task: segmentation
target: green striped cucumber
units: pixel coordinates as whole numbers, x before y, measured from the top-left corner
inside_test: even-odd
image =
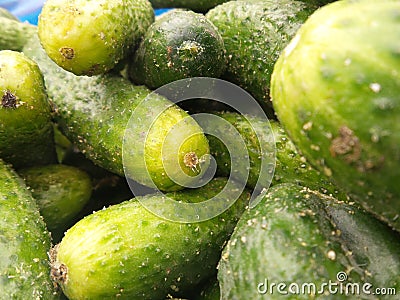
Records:
[[[182,10],[173,10],[164,14],[151,25],[129,63],[129,74],[131,79],[138,84],[144,84],[150,88],[155,89],[176,80],[193,77],[212,77],[217,78],[222,74],[225,68],[224,44],[222,38],[217,29],[203,14]]]
[[[347,191],[353,200],[363,204],[365,208],[375,213],[400,231],[400,184],[399,164],[400,160],[400,77],[398,73],[400,66],[400,60],[398,55],[400,30],[400,2],[388,0],[380,1],[361,0],[359,1],[339,1],[326,5],[312,15],[284,51],[276,64],[272,78],[272,93],[273,103],[277,116],[295,144],[311,164],[326,174],[340,187]]]
[[[270,78],[275,63],[279,55],[301,25],[317,7],[293,0],[270,0],[259,2],[231,1],[218,6],[209,11],[206,16],[218,29],[224,41],[228,65],[223,78],[240,86],[252,94],[255,99],[262,103],[266,103],[270,106],[269,96]]]
[[[169,221],[155,215],[142,206],[138,198],[109,207],[84,218],[67,231],[60,244],[55,247],[56,255],[52,265],[54,279],[60,284],[66,296],[70,299],[110,299],[116,297],[122,299],[165,299],[168,295],[179,296],[188,292],[195,286],[216,274],[216,266],[223,247],[250,198],[249,192],[244,191],[237,201],[225,212],[214,218],[202,222],[192,223],[182,223]],[[206,185],[198,189],[187,189],[177,192],[164,194],[178,201],[189,203],[197,203],[210,199],[221,192],[227,183],[225,178],[215,178]],[[163,201],[164,195],[148,195],[141,198],[157,202],[161,206],[165,205]],[[236,193],[234,184],[232,189],[228,191],[228,196]]]
[[[113,74],[108,74],[96,76],[77,76],[62,69],[49,59],[34,36],[24,49],[24,53],[38,63],[44,75],[49,96],[56,106],[55,118],[67,137],[90,159],[103,168],[122,176],[126,175],[132,179],[142,184],[168,191],[181,189],[182,185],[171,179],[166,169],[183,171],[174,177],[181,177],[185,185],[197,180],[200,169],[207,169],[207,160],[202,159],[209,151],[208,142],[199,125],[184,111],[165,98],[154,93],[145,87],[132,85],[128,80]],[[138,120],[129,120],[134,111]],[[195,159],[195,163],[188,161],[188,157]],[[123,158],[124,143],[129,145],[125,146],[124,160]]]
[[[400,288],[400,234],[354,204],[347,204],[325,195],[297,185],[285,183],[273,186],[255,208],[248,210],[243,214],[223,252],[219,264],[218,277],[221,288],[221,299],[295,299],[323,298],[328,299],[384,299],[373,294],[377,288],[385,288],[389,295],[386,299],[399,299],[393,294]]]
[[[75,167],[59,164],[53,164],[44,166],[37,166],[20,170],[18,173],[25,181],[39,207],[40,212],[43,217],[47,227],[51,232],[57,230],[62,231],[67,229],[71,220],[78,214],[89,200],[92,193],[92,183],[91,179],[87,173]]]
[[[105,73],[111,69],[134,48],[154,19],[154,13],[149,0],[89,0],[47,0],[44,4],[38,19],[38,31],[41,43],[50,58],[63,68],[78,75],[91,75]]]
[[[48,256],[48,252],[51,246],[50,235],[40,214],[35,201],[22,180],[11,167],[0,160],[0,249],[0,299],[58,299],[58,296],[53,286],[50,276],[50,266]]]
[[[227,0],[150,0],[151,3],[154,8],[184,8],[198,12],[202,12],[203,13],[216,6],[220,4],[229,1]]]
[[[51,119],[51,107],[47,97],[43,76],[37,64],[32,60],[20,52],[9,50],[0,50],[0,91],[1,95],[0,112],[0,157],[7,162],[12,164],[14,168],[18,169],[22,167],[27,167],[35,165],[42,165],[56,162],[56,154],[53,136],[53,127]]]

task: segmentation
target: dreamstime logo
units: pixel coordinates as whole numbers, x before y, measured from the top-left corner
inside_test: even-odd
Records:
[[[165,219],[183,223],[198,222],[210,219],[224,212],[237,200],[245,189],[251,167],[251,163],[245,139],[232,124],[220,116],[209,113],[196,113],[177,121],[167,115],[173,115],[174,111],[173,103],[178,104],[187,100],[204,99],[227,106],[246,118],[255,133],[260,149],[260,167],[257,182],[250,200],[250,207],[254,207],[263,197],[271,183],[275,166],[275,141],[268,118],[260,105],[249,93],[232,83],[216,78],[197,77],[175,81],[161,87],[150,94],[137,105],[133,111],[125,131],[122,155],[125,175],[134,195],[142,195],[151,187],[153,193],[158,194],[163,197],[137,197],[142,205],[155,214]],[[196,148],[196,136],[203,133],[218,139],[223,143],[229,154],[231,165],[231,174],[225,186],[216,196],[199,203],[177,202],[160,191],[178,185],[187,188],[197,188],[206,185],[215,175],[217,167],[215,159],[209,153],[203,153],[201,157],[186,149]],[[183,150],[186,151],[183,159],[186,166],[191,166],[192,174],[182,171],[182,162],[177,159]],[[257,126],[251,122],[257,119]]]

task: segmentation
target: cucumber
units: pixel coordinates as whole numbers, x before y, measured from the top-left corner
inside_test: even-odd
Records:
[[[50,249],[51,245],[50,237],[36,204],[21,178],[20,179],[12,168],[0,160],[0,237],[0,299],[58,299],[58,296],[53,286],[50,276],[50,266],[47,253]]]
[[[221,75],[225,68],[224,43],[216,27],[202,14],[191,11],[179,10],[172,10],[159,18],[151,25],[129,63],[129,76],[136,84],[144,84],[150,88],[155,89],[176,80],[193,77],[212,77],[216,78]]]
[[[220,4],[229,1],[227,0],[150,0],[151,3],[154,8],[184,8],[203,13],[216,6]]]
[[[269,97],[270,77],[275,63],[279,55],[301,25],[317,7],[293,0],[270,0],[259,2],[231,1],[218,6],[209,11],[206,16],[218,29],[224,41],[228,63],[226,71],[221,77],[238,85],[249,92],[255,99],[271,108]]]
[[[199,125],[184,111],[162,96],[151,92],[148,88],[131,84],[128,80],[113,74],[108,74],[96,76],[77,76],[59,67],[49,59],[34,36],[24,49],[24,53],[38,63],[44,74],[48,94],[56,106],[55,118],[66,136],[74,144],[90,159],[102,168],[122,176],[126,176],[142,184],[165,191],[180,190],[182,186],[197,181],[199,170],[207,170],[208,160],[202,158],[209,153],[208,142]],[[195,165],[187,161],[188,155],[197,158]],[[167,173],[167,169],[181,172],[174,176]],[[130,120],[133,111],[139,120]]]
[[[78,75],[92,75],[105,73],[114,67],[128,52],[132,50],[154,20],[154,12],[148,0],[88,0],[46,0],[38,19],[38,33],[42,44],[49,57],[66,70]]]
[[[397,17],[400,12],[400,2],[385,0],[380,2],[365,0],[360,1],[339,1],[326,5],[319,10],[307,21],[284,51],[276,64],[272,79],[272,97],[277,116],[295,144],[312,165],[329,176],[335,184],[345,190],[353,200],[358,202],[400,231],[400,174],[398,169],[400,161],[400,100],[399,96],[400,80],[398,73],[400,66],[400,60],[396,52],[400,45],[399,39],[394,37],[400,35],[400,23]]]
[[[55,231],[62,231],[67,229],[71,220],[78,214],[90,199],[92,192],[92,183],[91,179],[87,173],[75,167],[59,164],[51,164],[53,165],[38,166],[20,170],[18,173],[25,181],[39,207],[40,212],[43,217],[48,229],[52,232]]]
[[[297,185],[286,183],[271,187],[268,193],[254,209],[247,210],[240,219],[229,241],[224,249],[219,264],[218,277],[221,288],[221,299],[280,299],[284,297],[288,299],[332,298],[337,299],[346,299],[350,297],[356,299],[379,299],[373,293],[376,288],[386,288],[387,294],[392,295],[400,286],[400,234],[376,219],[372,215],[353,204],[347,204],[325,195]],[[349,295],[343,294],[347,290]],[[323,295],[322,291],[328,294]]]
[[[60,244],[55,247],[56,256],[52,264],[53,276],[69,299],[110,299],[116,297],[122,299],[164,299],[169,295],[176,297],[186,293],[196,285],[216,274],[216,267],[223,246],[248,202],[250,194],[245,190],[237,201],[221,215],[206,221],[195,223],[183,223],[168,221],[149,212],[136,198],[104,209],[84,218],[67,231]],[[225,187],[227,180],[223,178],[215,178],[205,186],[198,189],[187,189],[182,191],[166,194],[175,200],[187,203],[197,203],[210,199],[216,195]],[[164,206],[163,195],[144,195],[140,200],[156,201],[160,206]],[[227,192],[229,197],[236,193],[235,183]]]
[[[233,161],[233,166],[231,163],[231,156],[227,148],[221,140],[216,137],[211,135],[207,135],[210,147],[210,153],[216,161],[217,167],[217,175],[226,177],[230,175],[237,179],[244,178],[248,174],[247,186],[251,189],[256,188],[258,180],[263,182],[271,170],[270,165],[262,165],[262,158],[268,159],[268,153],[262,154],[261,145],[272,141],[276,148],[270,153],[275,153],[276,157],[274,172],[271,183],[273,185],[283,183],[295,183],[301,185],[306,185],[311,188],[318,190],[322,193],[337,197],[341,200],[347,200],[347,195],[334,186],[326,176],[311,166],[303,156],[299,153],[294,145],[288,137],[281,124],[274,120],[269,120],[271,130],[268,129],[266,121],[258,117],[250,115],[242,115],[235,112],[219,112],[215,114],[228,122],[234,126],[228,129],[222,127],[218,136],[222,136],[227,140],[231,140],[235,138],[235,134],[234,130],[237,130],[247,147],[250,163],[250,169],[246,170],[242,165],[240,161]],[[260,187],[265,187],[265,183]]]
[[[17,17],[15,16],[8,10],[6,8],[0,7],[0,17],[4,17],[10,19],[10,20],[19,21]]]
[[[27,40],[36,30],[36,27],[28,23],[23,23],[18,20],[11,18],[3,13],[0,16],[0,28],[1,33],[0,38],[0,50],[8,50],[21,51]]]
[[[8,50],[2,50],[0,53],[0,91],[1,95],[0,112],[0,157],[7,162],[12,164],[14,168],[18,169],[24,167],[48,164],[56,161],[56,155],[53,137],[53,126],[51,120],[51,109],[46,92],[42,74],[37,64],[26,56],[19,52]]]

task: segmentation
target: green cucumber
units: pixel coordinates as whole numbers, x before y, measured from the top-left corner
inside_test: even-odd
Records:
[[[313,165],[328,176],[352,198],[400,231],[400,175],[399,171],[400,157],[400,77],[398,73],[400,66],[400,60],[396,49],[400,49],[400,23],[397,17],[400,13],[400,2],[387,0],[378,2],[368,0],[352,1],[336,1],[321,8],[305,23],[284,51],[277,62],[272,78],[272,91],[273,105],[280,121],[297,147],[309,161]]]
[[[43,217],[48,229],[52,232],[57,230],[62,231],[67,229],[71,220],[78,214],[89,200],[92,193],[92,184],[91,179],[87,173],[75,167],[59,164],[51,164],[53,165],[38,166],[20,170],[18,173],[25,181],[39,207],[40,212]]]
[[[154,8],[184,8],[203,13],[216,6],[222,3],[229,1],[230,0],[150,0],[151,3]]]
[[[215,26],[202,14],[191,11],[179,10],[173,10],[159,17],[150,27],[130,61],[129,74],[130,78],[137,84],[144,84],[150,88],[155,89],[176,80],[193,77],[219,77],[225,69],[225,61],[223,40]]]
[[[149,0],[100,0],[71,0],[46,0],[38,19],[38,31],[41,42],[49,57],[66,70],[78,75],[92,75],[105,73],[110,70],[130,51],[134,48],[154,19],[154,13]]]
[[[4,17],[10,19],[10,20],[19,21],[19,19],[8,10],[6,8],[0,7],[0,17]]]
[[[223,136],[227,140],[235,139],[235,134],[234,130],[237,130],[247,147],[250,163],[250,169],[248,170],[242,165],[240,161],[235,161],[231,165],[231,156],[227,148],[221,140],[216,137],[211,135],[207,135],[210,147],[210,153],[216,161],[217,165],[217,174],[221,176],[234,176],[234,178],[243,178],[248,172],[247,186],[251,189],[255,188],[260,177],[268,177],[267,172],[271,171],[268,165],[262,167],[262,158],[268,159],[268,153],[262,154],[260,143],[266,144],[269,141],[275,141],[275,151],[270,151],[276,155],[274,174],[271,183],[273,185],[281,183],[295,183],[301,185],[306,185],[323,193],[340,198],[340,200],[346,200],[347,196],[331,183],[329,179],[314,168],[307,162],[306,158],[299,153],[287,135],[282,127],[277,121],[269,120],[269,125],[261,118],[249,115],[242,115],[235,112],[220,112],[215,114],[228,122],[234,126],[228,129],[222,127],[219,136]],[[271,130],[267,129],[270,124]]]
[[[293,0],[270,0],[259,2],[231,1],[218,6],[209,11],[206,16],[218,29],[224,41],[228,63],[226,71],[222,77],[227,80],[237,84],[252,94],[255,99],[270,106],[269,96],[270,78],[274,65],[280,53],[289,42],[301,25],[317,7]]]
[[[41,216],[40,216],[38,207],[24,183],[10,167],[0,160],[0,249],[0,299],[58,299],[50,277],[50,266],[48,256],[48,252],[51,246],[50,235]]]
[[[8,50],[21,51],[27,40],[36,30],[36,27],[28,23],[22,22],[18,20],[13,19],[3,14],[0,17],[0,28],[1,33],[0,38],[0,50]]]
[[[224,249],[219,264],[218,277],[221,288],[221,299],[308,299],[312,298],[341,299],[366,299],[379,299],[374,293],[376,288],[385,288],[388,295],[393,295],[393,299],[398,299],[394,294],[400,287],[400,234],[354,204],[346,204],[328,196],[294,184],[281,184],[272,187],[256,207],[245,212],[240,219],[229,241]],[[345,295],[345,290],[351,294]]]
[[[43,71],[49,96],[56,106],[56,113],[55,118],[65,134],[87,157],[103,168],[122,176],[126,175],[139,183],[165,191],[182,189],[182,180],[186,180],[184,185],[197,180],[199,169],[207,169],[207,161],[201,160],[209,151],[208,142],[199,125],[184,111],[165,98],[154,93],[143,86],[135,86],[128,80],[113,74],[108,74],[96,76],[77,76],[64,70],[51,61],[40,46],[37,38],[33,37],[24,49],[25,54],[35,60]],[[179,184],[166,173],[167,168],[182,172],[172,178],[182,179]],[[195,164],[189,163],[187,159],[188,155],[197,158]],[[136,120],[129,121],[134,111]],[[179,165],[175,169],[176,161]]]
[[[26,56],[19,52],[8,50],[2,50],[0,53],[0,91],[1,95],[0,112],[0,157],[7,162],[12,164],[14,168],[18,169],[24,167],[48,164],[56,161],[56,155],[53,134],[53,126],[51,120],[51,109],[46,92],[42,74],[37,64]]]
[[[165,205],[163,201],[164,195],[147,195],[106,208],[84,218],[67,231],[60,244],[55,247],[56,256],[52,264],[54,278],[61,286],[68,299],[111,299],[116,297],[122,299],[165,299],[167,295],[178,296],[187,293],[195,286],[216,274],[216,267],[223,246],[248,202],[250,195],[246,190],[229,209],[213,219],[195,223],[181,223],[169,221],[152,214],[138,201],[149,200],[156,201],[161,206]],[[205,186],[198,189],[187,189],[182,191],[166,194],[175,200],[187,203],[197,203],[210,199],[219,193],[228,181],[223,178],[215,178]],[[227,191],[229,197],[237,193],[234,183],[232,188]]]

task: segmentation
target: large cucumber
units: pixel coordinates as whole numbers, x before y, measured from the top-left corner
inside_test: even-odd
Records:
[[[150,27],[143,38],[138,48],[129,62],[130,66],[129,71],[130,78],[137,84],[144,84],[153,89],[157,88],[165,84],[181,79],[193,77],[219,77],[225,69],[225,51],[222,38],[217,29],[203,14],[182,10],[174,10],[163,15],[154,22]]]
[[[275,67],[272,79],[273,104],[279,119],[298,148],[310,162],[348,192],[353,199],[362,203],[364,207],[374,212],[400,231],[400,169],[400,78],[399,74],[400,58],[396,50],[400,48],[400,22],[398,16],[400,12],[400,1],[385,0],[377,2],[368,0],[334,2],[321,8],[307,21],[282,54]]]
[[[231,1],[218,6],[209,11],[206,15],[218,29],[224,41],[228,63],[227,69],[223,78],[239,85],[250,93],[260,102],[270,104],[269,98],[270,78],[274,65],[279,55],[301,25],[317,7],[293,0],[267,0],[257,2]]]
[[[206,169],[208,161],[200,159],[209,152],[208,142],[199,125],[184,111],[165,98],[153,93],[144,86],[135,86],[126,79],[110,74],[89,77],[85,76],[77,76],[64,70],[51,61],[41,47],[37,38],[33,37],[24,49],[24,53],[35,60],[39,65],[44,75],[49,96],[56,106],[56,119],[67,136],[86,156],[105,169],[123,176],[125,175],[141,183],[167,191],[181,189],[183,184],[178,184],[168,176],[167,169],[178,172],[175,178],[187,184],[196,179],[200,169]],[[137,119],[129,121],[134,111]],[[188,155],[196,160],[188,161]]]
[[[27,189],[22,179],[20,179],[14,171],[2,161],[0,161],[0,265],[0,299],[41,299],[45,300],[58,298],[53,286],[50,276],[50,266],[47,254],[51,246],[50,235],[46,228],[35,201]]]
[[[65,69],[79,75],[87,75],[100,74],[110,70],[136,45],[154,20],[154,13],[149,0],[46,0],[38,19],[38,31],[41,42],[49,57]]]
[[[165,205],[163,201],[164,196],[144,196],[109,207],[84,218],[67,231],[60,244],[55,248],[56,256],[52,264],[54,277],[61,286],[66,296],[72,299],[112,299],[116,297],[122,299],[165,299],[168,294],[175,296],[187,293],[196,285],[216,274],[216,267],[223,246],[248,202],[250,195],[246,190],[235,203],[225,212],[210,220],[194,223],[183,223],[168,221],[155,215],[142,206],[138,200],[156,201],[161,206]],[[210,199],[220,193],[227,183],[227,179],[215,178],[204,187],[197,189],[187,189],[182,191],[166,194],[175,200],[187,203],[198,203]],[[229,197],[237,193],[234,186],[227,191]]]
[[[185,8],[198,12],[203,12],[203,13],[216,6],[219,4],[229,1],[230,0],[150,0],[151,3],[154,8]]]
[[[0,94],[1,99],[0,108],[0,157],[7,162],[12,164],[15,169],[37,165],[42,165],[56,162],[56,154],[53,136],[53,126],[51,120],[51,109],[46,92],[42,73],[37,64],[32,60],[23,54],[19,52],[8,50],[2,50],[0,53]]]
[[[312,298],[339,299],[381,299],[375,292],[381,291],[392,296],[384,299],[399,299],[395,294],[400,286],[400,234],[355,205],[340,202],[333,198],[295,184],[280,184],[271,188],[268,193],[256,207],[245,212],[239,221],[236,228],[224,250],[219,265],[218,276],[221,288],[221,299],[308,299]]]

